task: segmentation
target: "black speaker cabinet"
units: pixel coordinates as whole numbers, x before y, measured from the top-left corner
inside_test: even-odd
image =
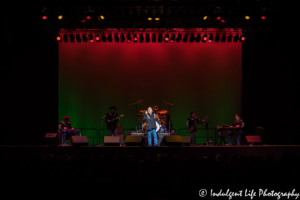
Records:
[[[58,146],[59,142],[58,135],[57,133],[46,133],[45,137],[46,139],[47,145],[54,146]]]
[[[76,147],[83,146],[88,146],[88,140],[87,136],[72,136],[71,139],[72,146]]]
[[[191,136],[181,136],[182,144],[186,146],[190,146],[191,144]]]
[[[126,138],[125,142],[127,146],[142,146],[144,143],[144,137],[142,136],[134,136],[128,135]]]
[[[183,143],[182,142],[181,136],[177,135],[173,135],[169,136],[165,136],[164,138],[164,142],[166,146],[179,146]]]
[[[120,144],[120,137],[118,136],[104,136],[104,145],[107,146],[119,146]]]

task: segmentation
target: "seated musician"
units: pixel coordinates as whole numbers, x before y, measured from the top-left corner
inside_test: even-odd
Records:
[[[195,112],[191,112],[190,115],[190,119],[189,117],[186,123],[186,124],[188,127],[190,133],[191,139],[191,145],[196,145],[197,133],[197,125],[204,122],[205,120],[200,121],[199,118],[196,117],[196,113]],[[193,137],[194,135],[194,139]]]
[[[240,145],[241,136],[242,130],[233,130],[235,131],[231,131],[228,136],[228,145],[232,145],[232,135],[236,134],[237,136],[237,145]],[[231,127],[239,127],[243,128],[244,126],[244,121],[242,120],[240,115],[238,114],[236,114],[235,117],[235,119]]]
[[[59,127],[60,131],[62,135],[63,140],[62,145],[63,146],[67,145],[66,144],[66,138],[67,134],[66,132],[62,132],[62,130],[66,129],[64,130],[70,129],[74,130],[74,129],[71,124],[70,119],[70,118],[71,117],[67,116],[62,117],[64,118],[64,120],[60,122]]]
[[[115,112],[116,110],[115,106],[111,107],[108,109],[112,112],[107,113],[103,118],[106,122],[108,130],[109,136],[117,136],[117,123],[120,119],[119,115]]]

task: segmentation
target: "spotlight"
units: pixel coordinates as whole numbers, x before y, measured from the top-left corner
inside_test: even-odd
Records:
[[[84,34],[82,34],[82,40],[83,42],[87,42],[88,39],[86,35]]]
[[[94,42],[94,39],[92,34],[89,34],[89,40],[91,43]]]
[[[61,38],[59,34],[56,38],[56,40],[60,42],[61,40]]]
[[[153,19],[151,18],[150,16],[148,19],[149,21]]]
[[[70,42],[74,42],[75,38],[73,34],[70,34],[69,37]]]
[[[227,36],[227,42],[231,42],[232,40],[232,36],[233,38],[232,34],[231,34]]]
[[[188,38],[188,34],[185,34],[182,40],[182,42],[187,42]]]
[[[202,36],[202,42],[206,42],[207,40],[207,34],[204,34],[203,38]]]
[[[160,20],[160,18],[155,18],[156,21]]]
[[[236,42],[239,40],[239,35],[237,34],[233,37],[233,41]]]
[[[226,34],[223,34],[221,38],[221,42],[225,42],[226,40]]]
[[[77,42],[81,42],[81,39],[80,34],[76,34],[76,40]]]
[[[203,19],[203,20],[207,20],[208,16],[204,16]]]
[[[59,15],[58,18],[60,20],[64,17],[61,15]]]
[[[213,40],[213,34],[210,34],[208,40],[208,42],[212,42]]]
[[[131,37],[129,33],[127,35],[127,41],[128,43],[131,42]]]
[[[240,39],[241,41],[245,41],[245,37],[243,35]]]
[[[180,42],[182,37],[183,36],[179,33],[176,39],[176,42]]]
[[[221,17],[219,16],[215,18],[217,19],[215,20],[221,20]]]
[[[95,34],[95,39],[96,41],[100,41],[100,37],[99,34]]]
[[[156,42],[156,34],[152,34],[152,42]]]
[[[175,40],[175,34],[172,34],[170,40],[170,42],[174,42]]]
[[[116,34],[114,34],[114,40],[115,42],[119,42],[120,40],[118,35]]]
[[[45,15],[41,17],[43,18],[41,19],[46,20],[47,18],[47,16]]]
[[[150,42],[150,35],[148,34],[146,34],[146,43]]]
[[[110,42],[112,42],[112,34],[110,33],[107,37],[107,41]]]
[[[65,33],[63,36],[63,40],[64,42],[68,42],[68,37]]]
[[[125,42],[125,37],[123,33],[122,33],[120,37],[121,37],[120,40],[121,42]]]
[[[142,43],[144,42],[144,38],[143,34],[140,34],[139,37],[139,42]]]
[[[86,16],[86,19],[89,20],[92,18],[90,16]]]
[[[245,15],[245,19],[248,20],[250,19],[250,16],[247,15],[246,17]]]
[[[163,40],[163,38],[161,32],[158,36],[158,42],[162,42]]]
[[[104,16],[102,15],[100,15],[100,17],[103,21],[104,20]]]
[[[104,35],[106,34],[101,34],[101,40],[104,42],[108,41],[107,40],[106,36]]]
[[[86,20],[81,20],[82,23],[86,22],[84,21]]]
[[[222,19],[221,22],[224,23],[225,23],[225,20]]]
[[[220,40],[220,34],[216,34],[215,38],[215,42],[219,42]]]
[[[164,41],[165,39],[165,42],[167,42],[169,41],[169,34],[166,34],[165,37]]]
[[[261,19],[264,20],[267,18],[265,16],[261,16]]]
[[[138,39],[136,34],[133,34],[133,38],[134,42],[137,42]]]

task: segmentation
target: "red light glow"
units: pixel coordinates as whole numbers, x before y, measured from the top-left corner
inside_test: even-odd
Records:
[[[203,40],[206,41],[207,39],[207,37],[203,37]]]
[[[90,16],[86,16],[86,19],[89,20],[92,18]]]
[[[47,19],[47,16],[42,16],[42,19],[45,20]]]
[[[56,41],[58,41],[62,40],[61,39],[60,35],[59,37],[58,35],[56,39],[58,40]]]
[[[86,21],[84,20],[80,21],[83,23]]]
[[[170,39],[166,37],[165,40],[166,41],[168,41]]]
[[[245,37],[243,35],[241,38],[241,41],[245,41]]]
[[[225,23],[225,20],[221,20],[222,23]]]
[[[136,37],[135,36],[134,41],[137,41],[139,39]]]
[[[264,20],[267,18],[265,16],[261,16],[261,19]]]
[[[219,16],[215,19],[220,20],[222,18]]]
[[[91,43],[95,41],[93,40],[89,40]]]
[[[97,42],[98,40],[99,42],[100,38],[98,36],[95,38]]]
[[[130,41],[132,40],[127,40],[128,43],[132,42]]]

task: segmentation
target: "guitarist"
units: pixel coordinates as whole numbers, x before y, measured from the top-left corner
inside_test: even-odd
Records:
[[[119,115],[115,112],[116,110],[115,106],[109,108],[111,112],[107,113],[103,118],[107,125],[109,136],[113,136],[111,135],[117,136],[117,123],[120,119]]]
[[[200,121],[199,118],[196,117],[196,113],[195,112],[191,112],[190,115],[191,117],[187,120],[186,124],[188,127],[192,141],[191,139],[191,145],[196,145],[197,131],[197,125],[203,123],[205,120]]]

